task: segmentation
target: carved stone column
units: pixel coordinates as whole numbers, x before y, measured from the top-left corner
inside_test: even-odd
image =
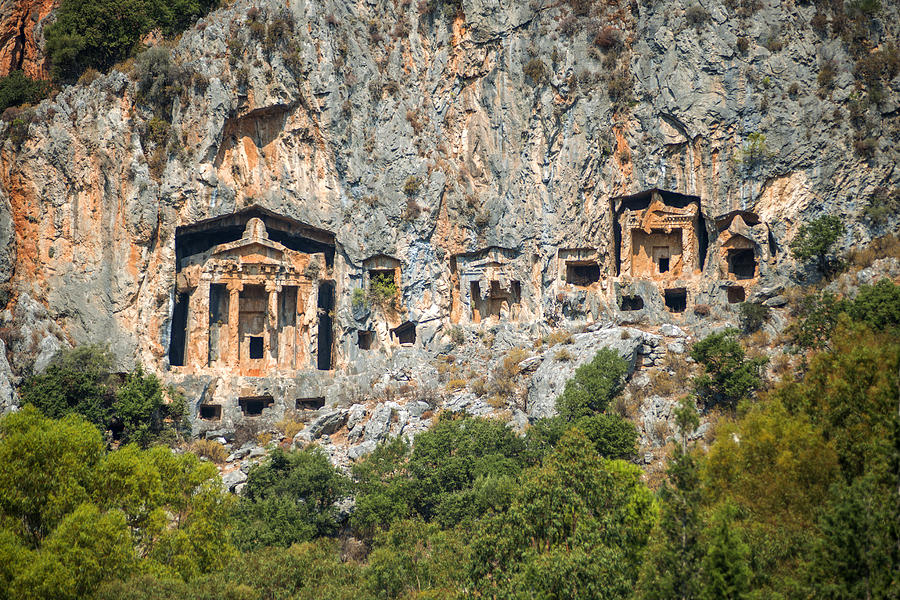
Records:
[[[282,286],[271,281],[267,281],[265,287],[268,294],[267,301],[267,311],[266,328],[264,338],[264,350],[265,362],[268,367],[277,366],[277,361],[279,353],[278,342],[278,294],[282,291]]]
[[[227,287],[229,294],[228,310],[229,310],[227,329],[225,336],[228,340],[227,345],[227,352],[223,358],[225,363],[236,368],[240,365],[239,340],[239,313],[240,315],[239,300],[240,292],[243,288],[242,282],[236,280],[228,282]]]

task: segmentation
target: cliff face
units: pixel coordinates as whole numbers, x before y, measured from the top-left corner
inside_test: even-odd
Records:
[[[58,0],[3,0],[0,4],[0,76],[7,76],[11,71],[22,70],[31,79],[47,79],[49,75],[41,47],[42,39],[42,31],[47,18],[58,5]]]
[[[751,11],[742,4],[664,2],[590,4],[463,0],[460,11],[403,1],[284,3],[239,0],[187,30],[172,50],[179,88],[173,106],[161,116],[172,122],[168,140],[152,141],[153,109],[130,76],[116,70],[87,85],[68,87],[36,108],[26,136],[15,137],[6,123],[0,161],[0,275],[9,299],[4,321],[17,332],[8,351],[45,361],[58,346],[107,339],[124,368],[138,360],[171,379],[169,354],[176,282],[176,228],[254,205],[333,234],[336,241],[336,363],[343,371],[366,370],[351,336],[366,318],[352,312],[351,291],[364,280],[363,260],[382,253],[401,260],[402,320],[421,324],[419,347],[446,338],[460,281],[452,256],[495,246],[516,251],[525,296],[520,321],[533,324],[559,313],[557,254],[561,248],[592,248],[605,278],[613,276],[614,238],[610,199],[655,187],[700,198],[702,213],[711,218],[737,209],[754,212],[770,229],[774,252],[767,267],[774,274],[797,275],[786,251],[800,221],[826,213],[839,215],[848,226],[844,247],[896,228],[897,216],[875,228],[859,218],[875,188],[900,185],[897,150],[899,78],[887,82],[882,102],[863,104],[845,41],[813,30],[814,5],[766,1]],[[869,39],[882,49],[898,38],[899,8],[886,2],[879,17],[867,23]],[[2,10],[5,31],[30,31],[52,5],[15,4]],[[605,283],[594,319],[616,299]],[[826,65],[837,74],[823,89],[819,75]],[[862,155],[853,146],[861,140],[873,140]],[[20,60],[34,75],[38,58]],[[29,41],[23,56],[38,56]]]

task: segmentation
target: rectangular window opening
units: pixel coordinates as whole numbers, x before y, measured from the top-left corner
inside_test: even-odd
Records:
[[[667,289],[664,293],[664,299],[666,307],[670,312],[677,313],[681,313],[686,310],[687,300],[687,293],[685,288],[677,288],[675,289]]]
[[[256,397],[249,397],[239,398],[239,405],[244,415],[249,416],[258,416],[262,414],[264,409],[270,407],[275,402],[271,396],[258,396]]]
[[[621,301],[621,311],[633,311],[640,310],[644,308],[644,302],[641,296],[637,295],[633,295],[629,296],[622,296]]]
[[[732,286],[727,288],[727,298],[729,303],[740,303],[745,301],[746,293],[744,287],[740,286]]]
[[[201,404],[199,407],[199,417],[204,420],[221,420],[222,407],[220,405],[206,404]]]
[[[396,337],[401,345],[408,344],[414,344],[416,340],[416,327],[414,323],[407,322],[392,330],[392,332]]]
[[[664,273],[669,271],[669,257],[662,258],[662,256],[659,260],[659,273]]]
[[[600,280],[600,269],[598,264],[592,261],[588,262],[580,262],[570,261],[566,263],[566,282],[571,285],[586,287]]]
[[[757,264],[755,254],[752,249],[733,249],[728,251],[727,259],[729,270],[737,279],[751,279],[755,277]]]
[[[263,336],[250,336],[249,341],[249,359],[262,359],[264,352]]]
[[[307,411],[305,410],[313,411],[321,409],[325,404],[325,397],[313,397],[311,398],[303,398],[297,399],[295,404],[296,410]]]
[[[357,343],[359,348],[363,350],[369,350],[372,348],[373,340],[374,336],[372,331],[357,330]]]

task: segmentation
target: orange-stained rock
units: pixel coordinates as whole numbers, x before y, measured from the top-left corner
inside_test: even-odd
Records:
[[[31,79],[49,79],[49,69],[42,51],[42,29],[47,25],[47,18],[58,5],[58,0],[1,0],[0,5],[0,76],[6,76],[12,71],[21,70]]]

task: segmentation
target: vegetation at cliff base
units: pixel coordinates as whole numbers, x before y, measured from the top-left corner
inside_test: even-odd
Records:
[[[522,436],[498,420],[444,413],[411,444],[401,437],[385,442],[342,474],[317,447],[274,451],[251,470],[242,495],[225,494],[213,464],[159,445],[144,450],[132,443],[114,448],[84,415],[93,415],[101,426],[109,409],[128,395],[153,398],[153,383],[139,369],[112,386],[103,350],[93,347],[63,353],[28,392],[55,419],[29,405],[0,419],[0,598],[194,599],[217,598],[574,598],[633,600],[751,598],[896,598],[900,591],[900,318],[900,287],[885,279],[844,300],[812,295],[798,321],[824,310],[830,325],[814,328],[820,344],[805,347],[800,371],[767,385],[760,376],[764,361],[749,356],[736,329],[714,333],[693,345],[692,354],[700,369],[692,388],[672,410],[676,429],[665,479],[655,492],[633,462],[635,427],[609,411],[622,387],[628,364],[612,350],[601,350],[578,370],[556,402],[563,415],[534,421]],[[718,411],[719,421],[707,445],[696,442],[700,410]]]

